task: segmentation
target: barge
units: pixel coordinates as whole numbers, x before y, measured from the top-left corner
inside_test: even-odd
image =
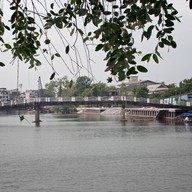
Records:
[[[142,108],[130,108],[126,110],[126,116],[128,117],[132,117],[136,118],[136,117],[140,118],[144,118],[159,119],[174,119],[183,114],[185,112],[181,109],[177,108],[160,108],[152,107],[148,108],[144,107]]]

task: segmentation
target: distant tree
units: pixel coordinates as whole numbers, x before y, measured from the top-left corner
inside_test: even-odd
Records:
[[[181,93],[187,93],[192,92],[192,78],[190,79],[185,79],[179,83]]]
[[[56,84],[57,88],[57,96],[59,97],[66,96],[69,88],[70,88],[70,81],[69,81],[67,76],[66,76],[62,77],[62,78],[57,80],[57,86]]]
[[[55,95],[57,93],[57,89],[56,91],[57,85],[56,87],[57,83],[55,80],[54,80],[50,81],[50,82],[45,84],[45,89],[48,94],[54,93]]]
[[[119,86],[119,94],[122,96],[126,96],[127,94],[127,85],[125,83],[121,83]]]
[[[177,87],[175,83],[170,84],[166,86],[169,88],[176,88]]]
[[[158,99],[158,100],[163,98],[162,93],[152,93],[149,97],[149,98],[154,99]]]
[[[178,88],[175,87],[172,87],[168,88],[168,89],[164,91],[165,92],[161,94],[162,96],[162,98],[168,98],[168,97],[177,95],[178,91]]]
[[[141,87],[135,87],[133,91],[133,92],[136,97],[140,97],[147,98],[148,96],[149,89],[148,91],[147,87],[143,86],[139,86]]]
[[[76,95],[79,96],[83,96],[83,92],[86,91],[84,90],[90,88],[92,80],[88,77],[86,76],[81,76],[77,78],[75,85],[76,91]]]
[[[48,83],[45,84],[45,87],[47,91],[47,93],[51,93],[54,92],[56,96],[60,97],[69,96],[70,92],[71,85],[71,81],[69,81],[67,76],[63,76],[65,77],[59,78],[56,80],[52,80]]]
[[[95,96],[106,96],[107,94],[107,85],[104,83],[98,82],[100,83],[93,84],[91,90],[92,88],[92,95]]]

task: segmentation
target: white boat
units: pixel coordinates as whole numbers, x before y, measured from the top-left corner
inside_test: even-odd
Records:
[[[192,122],[192,117],[187,117],[189,116],[185,117],[184,122],[188,122],[186,123],[191,122]]]
[[[184,120],[184,122],[192,122],[192,112],[188,112],[183,114]]]

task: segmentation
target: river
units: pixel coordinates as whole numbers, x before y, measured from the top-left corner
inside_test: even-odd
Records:
[[[192,192],[192,125],[170,123],[154,121],[129,121],[122,123],[118,117],[82,116],[64,116],[48,114],[46,115],[41,115],[42,122],[40,127],[35,127],[32,122],[35,118],[31,115],[26,115],[24,121],[20,122],[18,115],[4,116],[0,116],[0,192]]]

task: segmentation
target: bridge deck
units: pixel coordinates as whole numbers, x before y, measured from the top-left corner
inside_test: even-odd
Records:
[[[178,108],[183,110],[186,111],[192,110],[191,106],[176,105],[170,104],[164,104],[159,102],[159,103],[148,100],[150,99],[142,98],[138,98],[130,96],[116,96],[112,97],[75,97],[55,98],[57,99],[45,97],[41,98],[36,98],[34,99],[29,102],[17,102],[11,101],[8,103],[1,103],[0,110],[1,111],[5,110],[22,109],[26,110],[31,109],[38,109],[42,108],[46,106],[64,105],[69,105],[78,107],[79,106],[99,106],[108,107],[119,106],[123,107],[124,106],[128,107],[132,106],[143,107],[147,107],[168,108]]]

